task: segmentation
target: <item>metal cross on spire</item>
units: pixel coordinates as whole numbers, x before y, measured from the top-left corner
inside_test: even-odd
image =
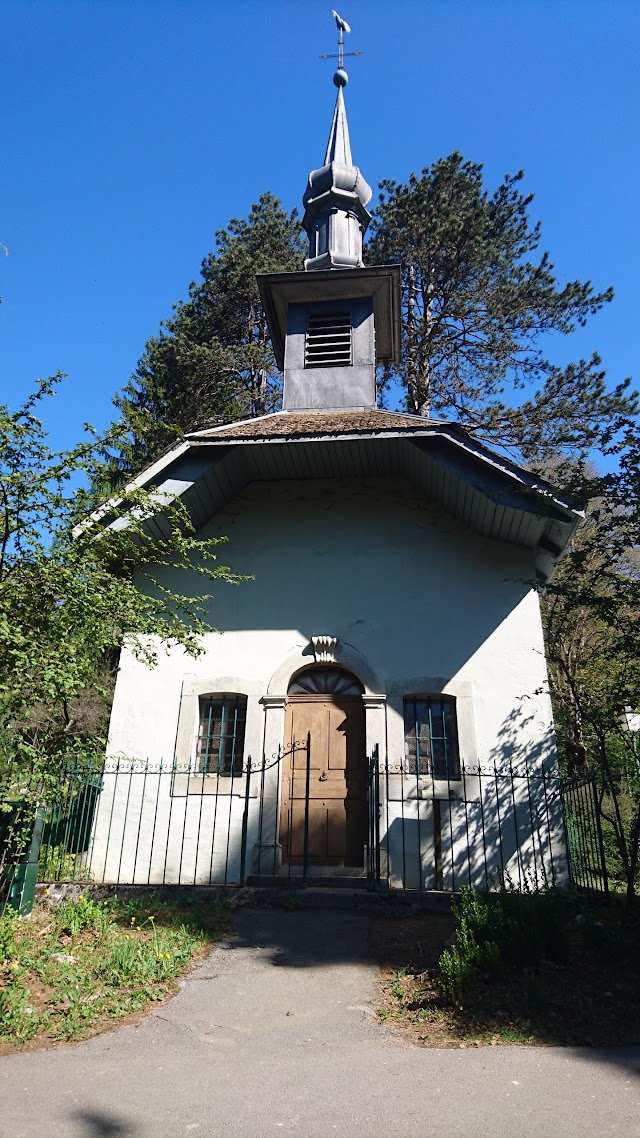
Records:
[[[348,80],[348,76],[344,68],[344,60],[345,56],[362,56],[362,51],[344,52],[344,33],[350,33],[351,29],[348,23],[334,10],[332,10],[332,15],[335,19],[339,34],[338,43],[338,52],[331,54],[323,54],[318,58],[325,59],[332,59],[337,58],[338,62],[338,69],[334,76],[334,83],[340,87],[345,86]]]

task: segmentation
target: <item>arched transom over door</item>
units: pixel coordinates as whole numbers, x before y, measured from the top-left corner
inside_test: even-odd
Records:
[[[292,865],[302,865],[304,860],[305,816],[308,820],[307,863],[311,866],[328,866],[363,867],[367,828],[366,792],[365,715],[362,698],[363,687],[353,675],[340,668],[316,666],[298,674],[289,686],[285,730],[280,833],[283,861]],[[308,735],[310,739],[308,780],[306,747],[293,746],[306,741]]]

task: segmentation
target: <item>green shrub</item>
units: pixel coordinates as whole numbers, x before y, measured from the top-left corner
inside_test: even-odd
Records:
[[[452,908],[456,921],[456,944],[440,956],[441,991],[447,1000],[455,1001],[479,980],[489,978],[503,968],[520,969],[534,966],[544,959],[564,964],[568,953],[562,905],[558,897],[551,892],[535,893],[526,890],[522,892],[504,887],[494,894],[481,892],[474,888],[463,887],[459,900],[454,900]]]

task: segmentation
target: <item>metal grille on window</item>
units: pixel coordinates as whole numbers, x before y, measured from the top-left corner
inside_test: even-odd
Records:
[[[305,367],[350,366],[352,361],[352,333],[351,314],[347,312],[310,314],[305,343]]]
[[[458,780],[460,776],[460,766],[455,709],[455,700],[442,697],[423,697],[417,696],[404,699],[405,759],[410,772],[439,779]]]
[[[246,697],[236,696],[212,696],[200,698],[200,713],[196,765],[199,773],[236,776],[242,773],[246,710]]]

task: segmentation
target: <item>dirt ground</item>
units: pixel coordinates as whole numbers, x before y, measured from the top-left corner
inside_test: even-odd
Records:
[[[507,969],[490,979],[479,980],[456,1005],[444,1001],[439,988],[437,967],[440,954],[453,942],[454,922],[449,913],[424,913],[405,919],[374,918],[370,931],[370,950],[380,966],[384,997],[378,1013],[379,1020],[397,1028],[415,1044],[430,1047],[469,1047],[526,1044],[598,1047],[637,1044],[640,1040],[640,962],[636,922],[622,928],[615,913],[605,914],[603,921],[594,922],[591,931],[606,936],[609,924],[615,935],[614,952],[604,943],[586,944],[578,923],[569,927],[569,956],[563,965],[544,958],[535,968]]]

